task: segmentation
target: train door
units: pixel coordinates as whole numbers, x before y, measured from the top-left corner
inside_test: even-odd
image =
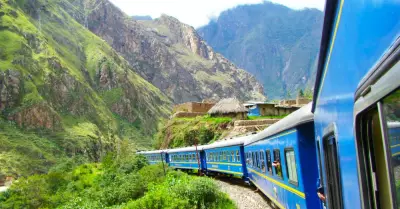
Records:
[[[328,208],[335,209],[342,209],[342,202],[341,185],[338,154],[336,137],[333,132],[325,136],[323,140],[324,160],[325,175],[326,181],[325,195]]]
[[[397,139],[399,135],[397,131],[400,126],[400,63],[398,60],[400,52],[398,48],[395,59],[388,57],[380,66],[386,67],[386,69],[378,69],[367,79],[356,93],[355,114],[356,146],[357,150],[359,177],[362,205],[364,209],[379,209],[400,208],[400,163],[397,157],[400,154],[398,148],[400,145]]]

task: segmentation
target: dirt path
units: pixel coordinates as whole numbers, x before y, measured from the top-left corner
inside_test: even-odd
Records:
[[[260,192],[256,192],[254,187],[247,186],[240,180],[231,180],[224,178],[217,178],[215,179],[221,190],[229,195],[231,199],[235,202],[239,209],[271,209],[271,207],[269,206],[267,198]]]

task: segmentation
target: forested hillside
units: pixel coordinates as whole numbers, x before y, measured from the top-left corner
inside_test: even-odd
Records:
[[[107,151],[118,152],[120,146],[132,146],[136,148],[150,147],[152,135],[156,132],[159,121],[169,115],[172,102],[157,88],[137,74],[125,59],[103,40],[88,30],[67,13],[63,7],[71,3],[61,0],[52,1],[42,0],[19,1],[15,0],[0,0],[0,153],[0,175],[18,176],[46,172],[48,168],[72,157],[87,161],[99,161]]]
[[[264,85],[265,92],[270,99],[277,98],[294,97],[299,89],[312,88],[313,86],[317,61],[317,57],[322,29],[323,13],[316,9],[293,10],[281,5],[274,4],[269,2],[265,2],[261,4],[244,5],[222,12],[218,18],[212,21],[207,25],[198,29],[200,35],[204,38],[206,42],[218,52],[222,54],[234,63],[252,74]]]

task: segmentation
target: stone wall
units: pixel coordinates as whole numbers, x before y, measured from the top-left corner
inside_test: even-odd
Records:
[[[216,104],[212,103],[208,103],[192,102],[186,102],[188,103],[178,104],[180,105],[175,105],[174,110],[174,112],[178,112],[180,111],[185,112],[202,113],[206,113]]]
[[[296,100],[296,105],[298,106],[302,106],[308,104],[310,101],[311,103],[311,100],[306,98],[300,97],[299,96]]]
[[[172,118],[184,118],[188,117],[190,118],[194,117],[201,116],[205,115],[207,113],[195,112],[187,112],[179,111],[172,115]]]
[[[278,115],[277,110],[276,112],[275,104],[257,104],[261,116],[274,116]]]

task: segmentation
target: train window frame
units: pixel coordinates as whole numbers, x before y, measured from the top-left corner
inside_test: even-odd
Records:
[[[280,166],[280,171],[281,175],[278,175],[277,169],[279,169],[275,167],[275,176],[281,179],[284,179],[283,176],[282,161],[281,156],[280,149],[273,149],[273,153],[274,161],[278,161],[276,160],[276,156],[275,153],[278,153],[278,155]]]
[[[250,152],[251,156],[251,167],[254,167],[255,163],[254,165],[255,162],[254,157],[254,152],[252,152],[254,151]]]
[[[231,162],[236,162],[235,155],[234,151],[232,149],[231,154]]]
[[[368,125],[368,119],[364,118],[370,114],[379,114],[378,118],[380,127],[383,148],[381,148],[385,154],[384,158],[386,166],[388,178],[390,191],[388,199],[390,199],[390,206],[396,208],[400,206],[400,202],[396,197],[395,180],[394,182],[392,160],[390,155],[391,151],[388,142],[388,130],[386,126],[386,117],[383,113],[383,109],[382,105],[385,98],[400,88],[399,79],[400,81],[400,62],[398,61],[400,57],[400,39],[398,39],[380,60],[361,81],[355,95],[354,114],[354,127],[356,138],[357,167],[358,171],[359,187],[361,194],[362,205],[363,209],[377,207],[379,199],[379,193],[370,191],[375,191],[375,187],[379,187],[379,182],[377,183],[375,179],[371,181],[371,175],[376,175],[370,172],[375,169],[374,164],[367,160],[371,157],[370,151],[371,145],[368,145],[369,136],[368,131],[363,126]],[[364,185],[363,181],[369,183]]]
[[[260,168],[263,173],[267,172],[266,171],[266,167],[265,160],[264,151],[262,150],[259,151],[260,155],[260,164],[261,168]]]
[[[241,158],[240,160],[240,154],[239,150],[236,150],[236,162],[240,162]]]
[[[326,182],[324,182],[324,187],[325,191],[326,201],[329,207],[337,208],[339,209],[343,208],[343,192],[342,188],[343,182],[341,176],[340,152],[338,144],[337,128],[335,123],[330,123],[323,131],[322,143],[324,170],[324,174]],[[328,179],[331,175],[338,175],[333,179],[337,181],[337,185],[333,187],[329,187],[326,183],[333,182]],[[331,189],[333,191],[332,194],[328,191]],[[328,168],[331,169],[329,173]],[[334,197],[330,195],[336,195]],[[333,206],[329,204],[335,204]]]
[[[291,184],[295,186],[298,186],[299,184],[299,176],[297,171],[298,167],[296,157],[296,153],[294,148],[292,147],[288,147],[284,149],[285,162],[286,166],[286,170],[288,181]],[[290,173],[289,171],[289,167],[290,163],[288,162],[287,153],[289,152],[293,152],[294,159],[294,164],[295,168],[294,170],[296,174],[297,181],[291,179]]]
[[[273,175],[272,160],[271,155],[271,151],[268,149],[265,150],[266,155],[267,169],[267,173],[270,173],[268,174]],[[268,169],[269,168],[271,169]]]
[[[256,162],[256,168],[260,169],[259,160],[259,152],[257,151],[255,151],[255,154],[256,158],[255,156]]]

